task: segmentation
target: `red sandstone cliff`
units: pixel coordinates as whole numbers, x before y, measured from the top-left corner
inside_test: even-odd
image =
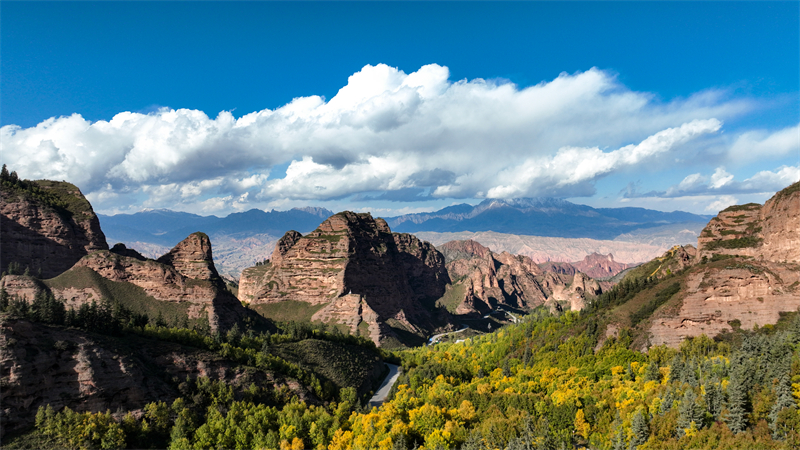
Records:
[[[451,241],[438,247],[446,257],[448,273],[454,282],[441,302],[451,311],[457,314],[484,314],[503,306],[522,309],[530,309],[543,304],[555,306],[555,302],[569,302],[571,310],[581,310],[585,304],[586,297],[601,293],[601,287],[596,281],[580,273],[567,274],[545,271],[536,264],[529,257],[512,255],[506,252],[496,254],[477,242],[467,241]]]
[[[796,311],[800,306],[800,183],[795,183],[775,195],[763,205],[753,204],[729,207],[711,220],[698,239],[697,256],[691,260],[688,254],[682,257],[678,269],[687,268],[680,294],[682,301],[677,311],[656,313],[649,324],[650,343],[677,346],[683,338],[703,334],[713,336],[734,326],[740,326],[747,329],[777,322],[780,311]],[[665,255],[664,259],[674,260],[676,255]]]
[[[433,304],[442,296],[449,281],[442,255],[429,243],[421,241],[412,235],[392,233],[384,219],[373,219],[370,214],[343,212],[329,217],[315,230],[304,237],[292,230],[278,241],[271,262],[247,269],[242,274],[239,286],[239,299],[252,305],[280,303],[289,300],[305,302],[318,307],[311,320],[344,324],[354,333],[366,334],[377,344],[392,338],[402,340],[409,335],[424,336],[448,320]]]
[[[98,220],[89,203],[77,187],[69,183],[40,180],[36,181],[21,181],[22,185],[4,181],[0,185],[0,270],[7,271],[10,263],[17,263],[23,271],[27,267],[32,274],[47,278],[56,276],[72,267],[80,258],[96,250],[107,250],[108,246]]]

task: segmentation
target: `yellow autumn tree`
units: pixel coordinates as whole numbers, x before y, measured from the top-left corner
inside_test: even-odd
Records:
[[[581,436],[585,439],[589,439],[590,429],[590,425],[585,419],[585,415],[583,409],[579,409],[576,413],[574,424],[575,429],[577,434]]]

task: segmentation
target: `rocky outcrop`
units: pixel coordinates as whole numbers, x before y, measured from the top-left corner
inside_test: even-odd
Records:
[[[177,245],[168,253],[157,260],[148,260],[117,247],[115,251],[98,251],[82,258],[71,271],[77,271],[87,267],[105,279],[115,282],[129,283],[143,289],[144,294],[158,301],[183,304],[190,319],[207,318],[212,329],[226,329],[245,316],[246,312],[239,302],[226,288],[224,282],[217,273],[212,260],[211,244],[207,236],[196,232]],[[83,286],[76,287],[67,280],[74,277],[66,276],[53,284],[51,289],[56,297],[65,299],[73,307],[102,298],[102,289]]]
[[[759,257],[767,261],[788,262],[800,262],[800,182],[797,182],[778,193],[764,204],[760,213],[762,224],[761,236],[763,240],[759,252]]]
[[[698,239],[698,248],[696,252],[689,246],[675,248],[661,258],[663,262],[654,273],[670,270],[674,273],[685,269],[680,295],[682,302],[676,310],[657,312],[651,320],[648,330],[650,344],[678,346],[683,338],[703,334],[710,336],[739,327],[746,329],[776,323],[781,311],[796,311],[800,306],[800,203],[800,183],[795,183],[775,195],[762,206],[757,204],[738,205],[727,208],[711,220]]]
[[[704,229],[698,239],[698,259],[711,259],[715,255],[748,256],[767,261],[784,262],[800,262],[800,181],[777,193],[762,206],[754,203],[732,206],[720,212]]]
[[[267,372],[254,370],[235,365],[216,354],[165,342],[156,342],[129,334],[122,340],[76,330],[5,318],[0,320],[0,375],[2,379],[3,400],[0,409],[0,435],[25,429],[33,423],[38,407],[50,404],[56,411],[66,406],[76,411],[116,411],[120,409],[137,413],[148,403],[159,400],[169,403],[181,395],[178,384],[188,378],[206,377],[233,385],[235,391],[242,391],[252,384],[272,390],[286,391],[306,401],[317,401],[312,395],[295,380],[278,378]]]
[[[173,267],[182,275],[186,278],[204,280],[215,280],[220,277],[214,266],[211,244],[210,240],[206,234],[199,232],[192,234],[178,244],[166,254],[158,258],[158,262]]]
[[[800,306],[800,266],[756,260],[735,258],[711,264],[693,266],[686,276],[681,295],[683,300],[677,314],[656,315],[649,329],[651,345],[665,344],[676,348],[684,338],[703,334],[713,336],[736,327],[751,329],[756,325],[761,326],[777,322],[782,311],[796,311]]]
[[[19,298],[27,300],[29,302],[33,301],[36,296],[39,295],[47,290],[47,286],[35,277],[23,275],[7,275],[0,279],[0,287],[10,296],[15,296]]]
[[[294,300],[321,306],[311,320],[344,324],[354,333],[366,334],[378,344],[389,338],[401,339],[408,333],[423,336],[446,322],[447,318],[435,310],[434,301],[442,296],[449,281],[442,255],[431,245],[411,235],[392,233],[384,219],[374,219],[368,214],[342,212],[329,217],[314,231],[304,236],[296,232],[289,232],[277,243],[272,260],[267,264],[246,269],[240,278],[239,299],[254,305]]]
[[[8,181],[0,183],[0,214],[0,270],[7,272],[11,263],[18,265],[22,271],[27,267],[31,274],[46,278],[57,276],[70,268],[82,257],[96,250],[107,250],[108,246],[98,220],[89,203],[77,187],[69,183],[41,180],[12,183]]]
[[[626,269],[635,266],[635,264],[620,263],[614,260],[613,254],[602,255],[595,252],[586,256],[582,261],[574,262],[571,265],[581,272],[593,278],[607,278],[612,277]]]
[[[539,305],[546,304],[555,308],[556,302],[569,302],[571,309],[578,310],[584,308],[586,296],[598,295],[601,291],[601,286],[594,280],[584,274],[573,272],[569,274],[545,271],[528,257],[515,255],[505,252],[496,254],[477,242],[468,241],[454,241],[443,244],[440,248],[447,258],[447,268],[454,285],[440,301],[450,311],[460,315],[483,314],[499,309],[516,309],[529,310]]]

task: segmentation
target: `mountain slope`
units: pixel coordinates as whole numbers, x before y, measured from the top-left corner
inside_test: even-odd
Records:
[[[108,249],[105,237],[91,206],[77,187],[69,183],[44,180],[19,180],[14,172],[9,176],[4,173],[0,186],[0,271],[9,271],[9,265],[17,265],[20,272],[27,268],[32,273],[48,278],[56,276],[68,269],[83,256],[95,250]]]
[[[645,228],[650,228],[677,223],[707,222],[708,217],[678,211],[669,213],[638,208],[606,208],[596,209],[588,206],[575,204],[565,200],[549,198],[523,198],[507,200],[488,199],[475,206],[461,205],[446,208],[437,212],[410,214],[386,219],[390,226],[399,232],[416,232],[420,231],[451,232],[470,231],[474,232],[491,231],[510,234],[577,238],[612,239],[622,234]]]
[[[434,307],[434,302],[443,295],[448,278],[443,257],[433,246],[411,235],[392,233],[384,219],[373,219],[369,213],[359,214],[346,211],[330,216],[314,231],[304,236],[291,230],[278,242],[270,262],[243,271],[240,282],[239,299],[250,304],[253,309],[266,314],[278,305],[292,302],[293,308],[312,308],[310,319],[344,325],[352,332],[368,335],[375,343],[418,341],[445,322]]]

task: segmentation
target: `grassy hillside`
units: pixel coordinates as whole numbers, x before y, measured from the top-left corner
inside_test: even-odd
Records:
[[[281,302],[269,303],[263,303],[249,306],[253,310],[261,315],[272,320],[285,322],[294,321],[310,322],[313,315],[325,306],[324,304],[314,305],[307,302],[292,300],[286,300]]]
[[[14,171],[9,175],[5,169],[0,177],[0,190],[11,199],[17,198],[30,200],[42,205],[51,207],[66,219],[73,218],[79,221],[90,217],[94,214],[90,204],[80,192],[79,188],[70,183],[47,180],[27,180],[19,179]]]
[[[122,305],[137,314],[144,314],[153,319],[160,317],[168,323],[174,325],[195,325],[197,321],[193,319],[188,319],[188,310],[191,305],[191,302],[170,302],[160,301],[150,296],[140,287],[128,282],[118,282],[109,280],[101,276],[93,270],[87,267],[75,267],[52,279],[44,280],[45,284],[52,289],[92,289],[100,293],[100,298],[95,299],[99,303],[104,300],[112,300]]]

